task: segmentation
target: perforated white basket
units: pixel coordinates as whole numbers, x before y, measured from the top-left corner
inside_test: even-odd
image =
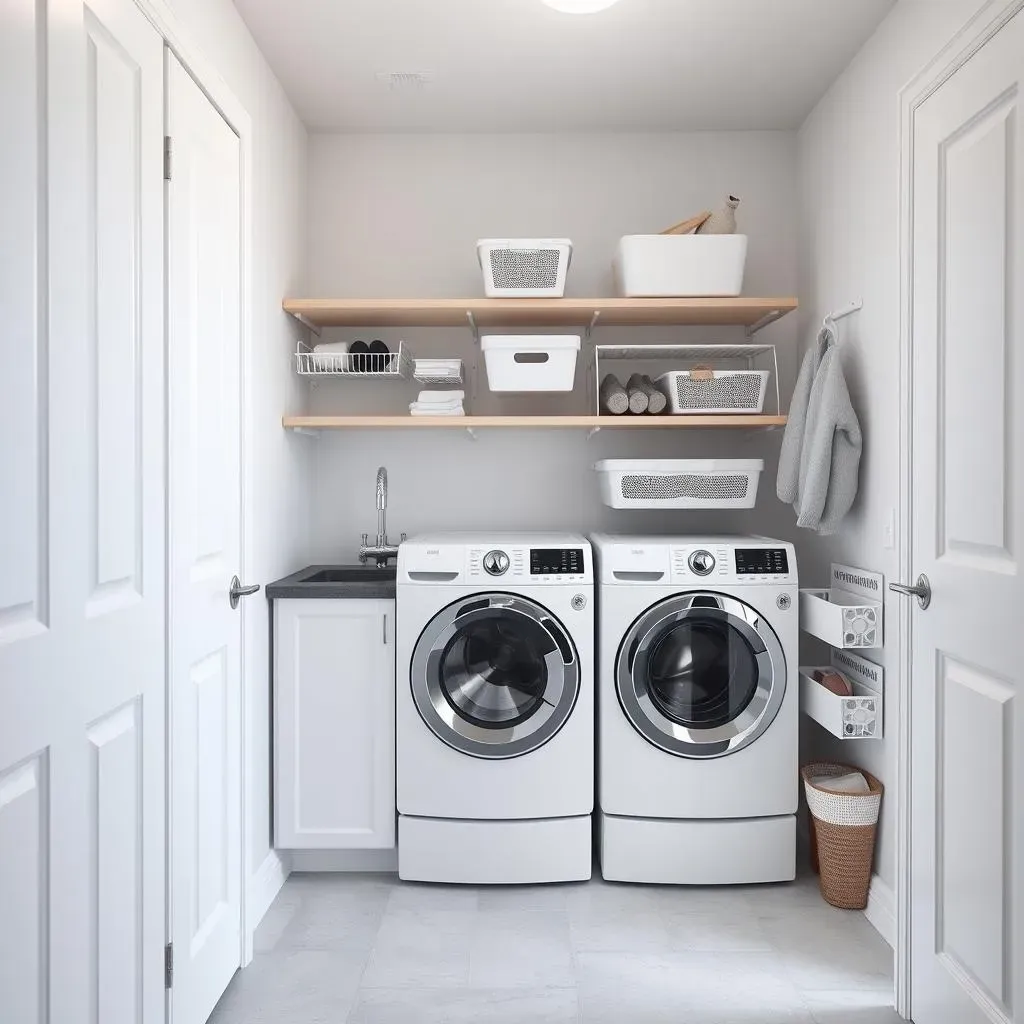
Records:
[[[567,239],[481,239],[477,244],[479,262],[483,271],[485,295],[489,297],[549,297],[558,298],[564,296],[565,282],[572,251],[572,242]]]
[[[655,383],[668,399],[671,412],[675,414],[696,413],[735,413],[760,414],[763,410],[766,388],[771,371],[745,370],[690,370],[674,371],[661,375]]]
[[[763,460],[604,460],[594,465],[599,478],[602,501],[610,507],[618,509],[655,508],[691,509],[704,508],[732,509],[751,508],[755,505],[760,474],[765,466]]]

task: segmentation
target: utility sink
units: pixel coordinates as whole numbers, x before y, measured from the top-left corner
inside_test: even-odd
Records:
[[[377,598],[394,599],[397,573],[394,566],[380,568],[372,564],[364,565],[327,565],[319,564],[309,566],[283,579],[270,584],[266,588],[267,596],[272,600],[290,598],[345,599],[373,599]]]
[[[389,582],[396,580],[396,571],[395,567],[380,568],[373,566],[344,566],[340,567],[314,568],[308,575],[300,575],[296,582],[300,584],[351,584]]]

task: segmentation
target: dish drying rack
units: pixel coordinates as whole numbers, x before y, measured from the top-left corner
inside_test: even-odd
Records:
[[[599,416],[602,412],[600,389],[605,374],[614,371],[610,363],[626,361],[634,363],[658,364],[658,371],[650,373],[651,377],[674,370],[688,370],[706,367],[715,370],[734,370],[740,368],[751,370],[767,370],[771,372],[769,387],[773,388],[775,400],[775,415],[782,415],[776,345],[730,344],[700,345],[674,344],[627,344],[623,345],[595,345],[594,377],[595,409]]]
[[[300,340],[297,344],[295,355],[296,372],[302,376],[325,377],[345,377],[399,379],[407,379],[412,375],[414,360],[404,341],[400,341],[397,348],[389,353],[317,352],[309,345]]]

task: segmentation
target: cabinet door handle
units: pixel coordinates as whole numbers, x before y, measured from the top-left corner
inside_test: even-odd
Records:
[[[382,617],[382,642],[386,647],[387,643],[387,615],[385,612]]]

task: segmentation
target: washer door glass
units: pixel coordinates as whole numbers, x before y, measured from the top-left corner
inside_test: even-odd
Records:
[[[579,689],[579,666],[576,651],[564,627],[543,606],[517,595],[487,594],[457,602],[438,613],[425,628],[415,648],[411,666],[411,691],[422,718],[435,734],[447,744],[470,755],[488,758],[510,758],[536,749],[557,733],[572,712]]]
[[[620,648],[617,667],[617,688],[621,705],[631,723],[648,740],[667,752],[689,757],[715,757],[731,753],[753,742],[772,723],[784,696],[786,683],[786,663],[776,634],[753,609],[738,600],[709,592],[673,597],[651,609],[634,622]]]

